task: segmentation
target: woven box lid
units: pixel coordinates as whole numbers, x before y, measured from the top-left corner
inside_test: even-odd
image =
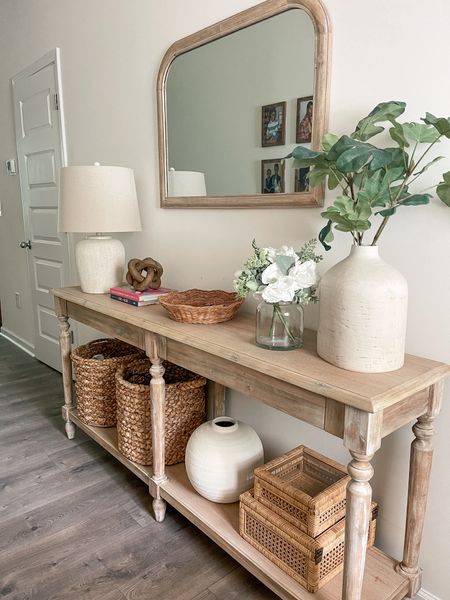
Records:
[[[346,487],[350,479],[344,466],[304,446],[299,446],[255,470],[255,498],[260,502],[309,535],[315,537],[335,524],[345,515],[346,495]]]

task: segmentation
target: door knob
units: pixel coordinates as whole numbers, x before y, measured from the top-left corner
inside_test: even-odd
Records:
[[[24,241],[20,242],[19,246],[23,249],[27,248],[31,250],[32,246],[31,244],[31,240],[27,240],[29,241]]]

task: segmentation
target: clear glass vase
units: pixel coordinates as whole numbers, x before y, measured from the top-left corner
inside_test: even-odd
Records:
[[[301,305],[290,302],[269,303],[262,301],[257,308],[256,323],[256,345],[267,349],[276,350],[289,350],[301,347],[303,343],[303,310]]]

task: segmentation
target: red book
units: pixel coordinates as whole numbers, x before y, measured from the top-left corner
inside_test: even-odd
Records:
[[[157,289],[148,289],[141,292],[135,291],[131,286],[125,285],[110,288],[110,294],[116,296],[127,298],[134,301],[139,302],[153,299],[162,295],[164,295],[173,291],[172,289],[166,288],[161,287]]]

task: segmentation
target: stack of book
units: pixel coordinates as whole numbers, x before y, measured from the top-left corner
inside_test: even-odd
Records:
[[[171,289],[161,287],[157,289],[148,289],[140,292],[135,290],[130,286],[124,285],[122,286],[114,287],[110,288],[110,295],[111,299],[115,300],[139,307],[158,303],[160,297],[174,291]]]

